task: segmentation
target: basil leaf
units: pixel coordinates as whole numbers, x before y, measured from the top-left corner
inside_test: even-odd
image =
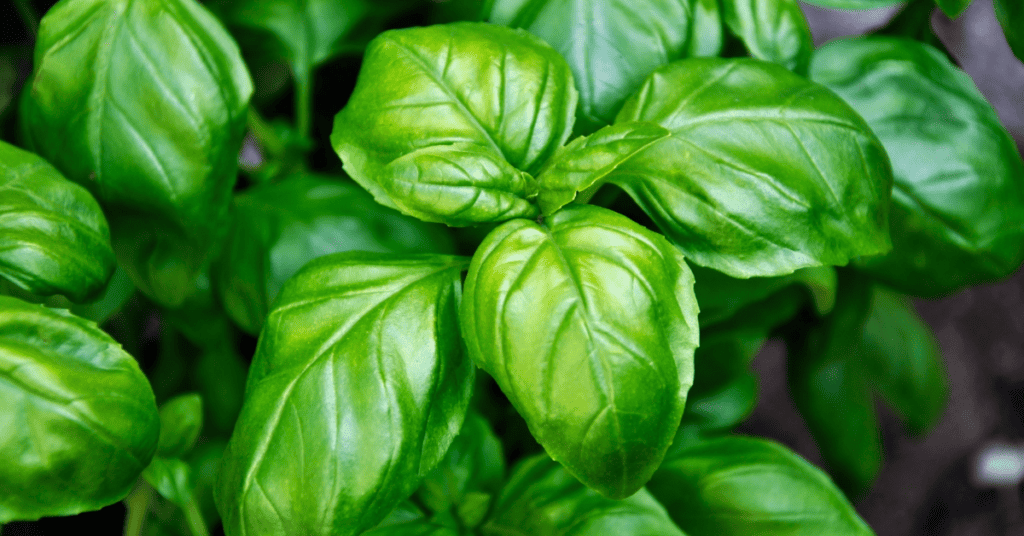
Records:
[[[102,508],[124,498],[155,452],[159,431],[159,419],[152,389],[133,358],[95,324],[58,309],[51,309],[0,295],[0,429],[5,430],[0,436],[0,484],[6,491],[0,495],[0,523],[16,520],[32,520],[47,516],[65,516]]]
[[[805,74],[807,69],[814,46],[809,26],[796,0],[724,0],[722,4],[725,24],[743,43],[752,57],[780,64],[784,67],[799,74]]]
[[[705,441],[685,449],[676,457],[665,463],[655,474],[647,487],[688,536],[744,536],[758,534],[797,536],[866,536],[874,534],[838,489],[820,470],[779,444],[762,439],[734,436]]]
[[[693,4],[693,20],[691,26],[691,33],[688,51],[684,56],[693,57],[716,57],[720,55],[724,42],[724,31],[720,4],[719,0],[695,0]]]
[[[1024,62],[1024,3],[1014,2],[1011,0],[994,0],[994,5],[996,16],[1004,32],[1007,41],[1016,57]]]
[[[428,213],[428,203],[438,191],[427,188],[418,199],[393,198],[392,194],[412,187],[393,183],[413,178],[423,158],[442,164],[430,181],[460,195],[455,208],[446,203],[442,212],[428,216],[430,220],[465,226],[466,219],[481,223],[522,216],[535,217],[536,209],[524,201],[533,195],[529,178],[500,164],[502,158],[519,170],[533,174],[570,135],[577,98],[570,71],[563,58],[543,42],[525,32],[482,23],[456,23],[445,25],[387,31],[370,42],[353,95],[336,117],[331,140],[348,173],[382,204],[396,209],[407,203],[420,214]],[[485,171],[486,180],[478,180],[466,166]]]
[[[481,536],[501,536],[511,534],[525,534],[571,536],[603,536],[611,534],[623,536],[684,536],[682,532],[673,524],[665,510],[646,490],[641,489],[625,500],[611,500],[587,489],[561,466],[542,454],[524,460],[514,470],[499,499],[492,517],[480,530]]]
[[[804,3],[832,9],[857,10],[861,10],[876,9],[891,6],[908,0],[800,0]]]
[[[174,397],[163,404],[159,409],[160,425],[160,430],[157,455],[172,458],[179,458],[183,456],[194,447],[201,431],[203,423],[203,405],[201,397],[197,394],[192,393]]]
[[[654,72],[640,91],[625,104],[615,122],[654,121],[673,133],[618,166],[606,179],[626,191],[692,262],[741,278],[782,275],[804,267],[847,263],[852,257],[887,252],[889,245],[886,215],[891,178],[886,152],[860,117],[833,93],[774,64],[754,60],[698,58],[678,61]]]
[[[450,528],[428,521],[414,521],[406,523],[377,528],[362,533],[362,536],[459,536],[459,532]]]
[[[938,6],[945,14],[949,19],[955,19],[959,17],[974,0],[934,0]]]
[[[810,294],[817,312],[822,315],[827,314],[834,305],[837,289],[837,279],[836,270],[831,267],[816,267],[800,269],[788,275],[779,277],[763,277],[744,279],[736,279],[706,268],[694,267],[693,272],[696,280],[695,295],[701,308],[700,321],[702,327],[708,327],[730,319],[740,313],[744,308],[765,300],[781,290],[794,285],[802,286]],[[771,327],[785,321],[789,317],[779,317],[780,321],[772,323]]]
[[[545,2],[523,0],[491,0],[488,21],[516,28],[523,28],[550,44],[567,60],[580,93],[579,108],[576,112],[578,132],[589,133],[611,123],[622,104],[642,83],[651,71],[684,55],[691,37],[691,29],[695,0],[568,0]]]
[[[512,220],[493,231],[479,248],[470,265],[461,317],[467,347],[476,364],[490,374],[526,421],[533,435],[549,454],[591,488],[610,498],[625,498],[640,489],[659,464],[676,430],[693,376],[693,352],[698,343],[697,306],[692,292],[693,278],[681,255],[662,237],[615,213],[597,206],[575,205],[555,213],[543,226],[527,220]]]
[[[828,469],[839,486],[850,496],[860,496],[869,489],[880,468],[882,458],[879,425],[870,384],[865,376],[859,355],[861,338],[871,301],[870,285],[861,276],[847,272],[840,279],[839,292],[835,309],[825,318],[787,334],[789,388],[794,401],[814,437]]]
[[[128,0],[62,0],[42,18],[35,54],[35,69],[22,106],[22,123],[31,146],[69,178],[91,190],[107,213],[117,257],[138,288],[161,305],[173,307],[181,303],[192,280],[203,265],[226,219],[252,85],[235,44],[216,19],[195,1],[136,2]]]
[[[142,474],[143,478],[163,497],[179,507],[184,507],[189,501],[193,500],[193,480],[191,468],[188,464],[180,459],[156,456]]]
[[[753,413],[757,402],[758,386],[757,376],[751,372],[745,372],[729,382],[714,389],[691,393],[682,422],[683,426],[694,426],[702,432],[722,432],[737,427]]]
[[[949,383],[937,342],[930,328],[917,314],[908,298],[875,285],[871,310],[864,327],[862,358],[864,369],[873,386],[915,434],[922,434],[934,425],[942,415],[949,397]]]
[[[473,384],[473,365],[463,357],[457,318],[461,272],[467,266],[464,258],[435,255],[390,255],[347,251],[323,257],[309,263],[285,284],[260,336],[247,384],[245,402],[224,456],[216,498],[227,534],[353,535],[372,527],[413,491],[442,458],[464,418]]]
[[[890,215],[893,249],[888,255],[863,260],[862,265],[871,275],[902,292],[923,296],[940,296],[968,286],[1000,279],[1016,271],[1024,260],[1024,165],[1013,141],[992,109],[965,73],[954,67],[940,51],[913,40],[882,37],[835,40],[815,53],[810,76],[835,91],[854,106],[881,139],[891,157],[895,178]]]
[[[221,257],[212,269],[215,287],[227,313],[241,328],[250,333],[258,333],[269,310],[285,281],[311,260],[330,253],[353,250],[402,253],[425,252],[451,253],[455,248],[450,235],[443,227],[427,225],[379,205],[362,189],[352,183],[329,177],[297,175],[275,184],[268,184],[248,189],[233,200],[234,219]]]
[[[38,295],[64,294],[73,301],[81,302],[100,293],[114,273],[115,261],[106,220],[94,198],[83,188],[67,180],[52,166],[40,157],[0,141],[0,275],[26,291]]]

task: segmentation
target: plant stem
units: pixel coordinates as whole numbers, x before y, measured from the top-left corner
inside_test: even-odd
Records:
[[[127,512],[124,531],[124,536],[140,536],[144,527],[147,513],[153,493],[153,488],[144,482],[139,482],[136,487],[125,500],[125,504]]]
[[[29,32],[34,40],[36,38],[38,30],[38,18],[28,0],[14,0],[14,3],[19,15]]]
[[[190,494],[183,508],[188,525],[193,536],[209,536],[209,531],[201,513],[197,505],[194,497]]]
[[[285,144],[262,116],[258,113],[254,107],[250,105],[247,118],[247,126],[260,145],[267,151],[268,155],[274,159],[278,159],[284,155],[287,149]]]
[[[309,139],[311,135],[312,121],[312,95],[313,75],[311,69],[305,69],[304,72],[296,72],[294,79],[295,87],[295,99],[296,129],[299,135],[304,139]]]

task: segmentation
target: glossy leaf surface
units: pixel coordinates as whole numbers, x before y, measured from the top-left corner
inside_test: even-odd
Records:
[[[794,453],[774,442],[741,436],[732,436],[702,442],[684,450],[663,465],[647,487],[688,536],[747,536],[757,534],[770,534],[774,536],[870,536],[874,533],[859,517],[853,507],[824,473]]]
[[[698,345],[697,305],[692,292],[693,278],[681,255],[664,238],[611,211],[594,206],[575,205],[553,214],[543,226],[525,219],[508,222],[491,233],[474,256],[466,282],[466,297],[460,314],[467,346],[474,361],[493,377],[548,453],[595,491],[612,498],[625,498],[640,489],[660,462],[678,424],[693,376],[693,350]]]
[[[0,141],[0,276],[29,292],[38,295],[62,294],[75,301],[84,301],[100,292],[114,273],[115,263],[107,222],[97,202],[84,188],[67,180],[52,166],[40,157]]]
[[[457,319],[461,272],[467,266],[464,258],[427,255],[388,255],[348,251],[322,257],[306,265],[285,286],[261,334],[247,384],[245,402],[224,458],[216,497],[227,535],[353,535],[372,527],[415,490],[422,478],[437,465],[458,431],[468,405],[474,369],[463,354]]]
[[[158,443],[159,419],[152,389],[133,358],[94,324],[64,311],[26,303],[10,297],[0,297],[0,430],[0,456],[5,460],[0,469],[0,523],[16,520],[30,520],[45,516],[65,516],[102,508],[124,498],[153,455]]]
[[[331,140],[348,173],[387,207],[402,208],[405,202],[422,217],[430,201],[444,198],[444,207],[427,219],[463,226],[466,219],[481,222],[536,216],[536,208],[524,202],[535,193],[529,176],[539,168],[570,135],[577,98],[570,70],[561,56],[542,41],[526,32],[483,23],[455,23],[446,25],[388,31],[379,35],[369,46],[351,99],[336,117]],[[433,173],[420,190],[403,183],[418,173]],[[408,200],[394,196],[410,189],[422,195]],[[474,172],[485,171],[479,181]]]
[[[555,48],[568,62],[580,94],[579,108],[577,112],[577,131],[588,133],[612,122],[623,102],[640,86],[651,71],[683,56],[691,39],[690,28],[693,20],[694,0],[559,0],[547,1],[515,0],[491,0],[489,22],[527,30]]]
[[[615,122],[651,121],[669,130],[673,134],[626,161],[606,178],[626,191],[692,262],[738,277],[784,275],[802,267],[847,263],[852,257],[886,252],[889,247],[886,213],[892,178],[885,152],[866,124],[847,104],[823,87],[790,73],[780,66],[756,60],[699,58],[679,61],[655,71],[636,95],[627,102]]]
[[[722,4],[725,24],[741,40],[752,57],[777,63],[799,74],[805,74],[814,46],[809,26],[796,0],[724,0]]]
[[[35,54],[35,69],[22,105],[22,122],[29,144],[68,178],[90,189],[108,214],[116,255],[138,288],[163,306],[177,306],[184,298],[184,290],[195,276],[225,223],[237,166],[237,154],[245,123],[245,114],[252,86],[236,45],[214,17],[197,2],[182,0],[63,0],[42,18]]]
[[[673,524],[665,510],[646,490],[641,489],[629,498],[619,501],[608,499],[585,487],[562,467],[544,454],[525,459],[517,466],[501,494],[491,518],[480,530],[481,536],[497,536],[511,534],[528,534],[542,536],[603,536],[613,534],[620,536],[683,536],[682,532]]]
[[[203,405],[200,395],[194,393],[177,396],[167,401],[159,408],[160,424],[160,430],[157,454],[166,457],[181,457],[195,446],[203,425]]]
[[[307,262],[327,254],[352,250],[405,253],[451,253],[455,248],[446,229],[425,224],[379,205],[361,187],[338,178],[315,176],[293,176],[279,183],[263,185],[249,189],[235,198],[233,223],[221,258],[214,267],[215,288],[229,316],[248,333],[257,334],[283,284]]]
[[[996,280],[1013,273],[1024,261],[1024,165],[1015,145],[991,107],[965,73],[954,67],[940,51],[915,41],[881,37],[836,40],[815,53],[810,73],[813,79],[824,84],[847,100],[868,122],[891,156],[895,178],[890,216],[893,250],[887,255],[864,260],[863,266],[874,276],[899,291],[922,296],[935,296],[950,293],[966,286]]]
[[[994,0],[994,5],[996,16],[1002,28],[1007,41],[1016,57],[1024,62],[1024,3],[1016,2],[1013,0]]]

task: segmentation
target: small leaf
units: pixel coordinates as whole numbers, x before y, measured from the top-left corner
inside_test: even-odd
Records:
[[[181,459],[156,456],[142,473],[142,477],[163,497],[178,506],[184,508],[188,502],[193,499],[193,487],[191,467]]]
[[[959,17],[974,0],[935,0],[936,3],[949,19],[955,19]]]
[[[994,0],[994,5],[996,16],[1002,27],[1007,41],[1015,56],[1024,63],[1024,3],[1018,1],[1008,0]]]
[[[157,455],[169,458],[181,458],[194,447],[203,426],[203,405],[201,397],[197,394],[193,393],[178,396],[167,401],[159,408],[160,424],[160,431]]]
[[[724,32],[720,0],[696,0],[693,5],[693,22],[691,26],[690,42],[685,56],[692,57],[716,57],[720,55],[724,44]]]
[[[836,270],[831,267],[817,267],[800,269],[786,276],[774,277],[757,277],[746,279],[737,279],[707,268],[694,267],[693,272],[696,279],[695,292],[701,310],[700,321],[703,328],[728,320],[745,308],[766,299],[785,288],[796,285],[802,286],[809,294],[818,313],[823,315],[829,312],[834,305],[837,288]]]
[[[723,0],[724,23],[741,40],[752,57],[780,64],[786,68],[799,74],[805,74],[807,69],[814,46],[809,26],[796,0]]]
[[[680,254],[664,238],[611,211],[596,206],[574,205],[555,213],[543,226],[527,220],[513,220],[494,230],[475,253],[466,281],[466,296],[460,316],[470,357],[493,377],[548,453],[588,486],[610,498],[625,498],[640,489],[660,463],[677,427],[693,376],[693,349],[698,345],[697,306],[692,293],[693,278]]]

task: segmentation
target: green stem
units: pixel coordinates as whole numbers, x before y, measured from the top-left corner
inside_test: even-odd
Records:
[[[209,531],[193,495],[190,494],[183,508],[188,525],[193,536],[209,536]]]
[[[286,153],[287,149],[285,144],[261,115],[250,105],[247,118],[247,127],[262,147],[267,151],[269,159],[276,159],[281,157]]]
[[[295,77],[295,100],[296,128],[300,136],[304,139],[309,139],[311,135],[312,121],[312,93],[313,75],[311,69],[305,69],[304,72],[296,72]]]
[[[38,30],[38,18],[28,0],[14,0],[14,3],[19,15],[29,32],[34,40],[36,38]]]
[[[153,488],[144,482],[139,482],[136,487],[125,500],[125,504],[127,512],[124,531],[124,536],[140,536],[143,530],[150,502],[153,495]]]

